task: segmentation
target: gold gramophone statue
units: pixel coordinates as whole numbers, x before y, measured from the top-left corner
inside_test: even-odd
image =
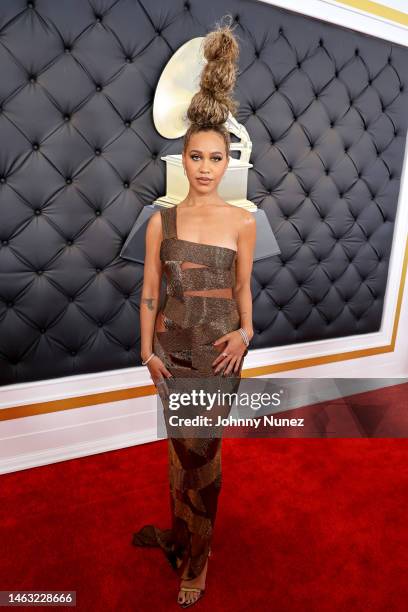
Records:
[[[188,129],[187,110],[193,96],[199,89],[199,80],[205,60],[202,51],[203,36],[190,40],[178,49],[167,64],[159,80],[154,97],[153,112],[154,125],[159,133],[168,140],[182,137]],[[229,203],[249,210],[255,217],[257,229],[257,237],[254,257],[254,261],[265,259],[280,253],[280,249],[264,210],[260,209],[246,197],[247,189],[248,169],[253,166],[249,161],[252,149],[252,143],[245,127],[237,122],[230,112],[226,124],[230,132],[239,138],[239,142],[231,142],[230,149],[240,151],[240,159],[230,157],[228,166],[218,187],[219,196]],[[178,204],[188,195],[189,185],[187,178],[183,173],[182,154],[173,154],[160,157],[166,164],[166,194],[148,205],[144,205],[120,252],[120,257],[143,265],[145,257],[145,238],[147,223],[159,206],[170,207]]]
[[[156,89],[153,106],[153,118],[156,129],[164,137],[168,139],[176,139],[184,135],[188,127],[188,121],[185,117],[189,105],[194,94],[198,91],[201,72],[206,61],[202,52],[202,43],[205,37],[197,37],[184,44],[176,51],[163,70]],[[220,197],[231,204],[253,211],[257,210],[257,206],[246,198],[247,190],[248,169],[253,166],[249,161],[252,149],[252,144],[248,133],[245,127],[237,122],[230,112],[226,124],[228,130],[239,138],[240,142],[231,142],[230,149],[241,151],[240,159],[230,157],[227,169],[219,185],[218,190]],[[166,164],[166,194],[153,202],[162,206],[171,206],[176,205],[186,197],[189,189],[188,181],[183,171],[182,154],[173,154],[160,157]]]

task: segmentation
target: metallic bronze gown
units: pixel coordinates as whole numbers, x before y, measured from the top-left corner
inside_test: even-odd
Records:
[[[236,251],[229,248],[192,242],[177,238],[177,206],[160,210],[163,236],[160,252],[167,284],[167,293],[163,310],[159,312],[156,319],[153,348],[175,379],[202,379],[203,386],[216,383],[221,390],[228,387],[228,392],[233,392],[238,386],[233,384],[233,379],[239,381],[246,350],[240,364],[239,372],[223,376],[220,372],[215,375],[211,364],[227,344],[213,346],[212,342],[221,336],[240,327],[240,316],[232,291],[235,281]],[[222,437],[186,438],[176,436],[168,439],[170,502],[172,525],[170,529],[161,529],[152,525],[146,525],[133,535],[133,545],[138,546],[160,546],[172,567],[181,578],[191,579],[199,575],[204,567],[209,551],[214,528],[221,482],[221,455]]]

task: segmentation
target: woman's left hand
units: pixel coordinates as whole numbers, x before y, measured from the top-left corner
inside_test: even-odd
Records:
[[[215,346],[225,343],[227,344],[220,353],[220,355],[212,362],[212,366],[216,368],[213,374],[217,374],[219,371],[224,370],[223,375],[226,375],[233,371],[238,373],[241,360],[248,350],[239,331],[235,330],[222,336],[212,343]]]

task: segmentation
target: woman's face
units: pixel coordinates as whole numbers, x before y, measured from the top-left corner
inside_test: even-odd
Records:
[[[226,154],[224,138],[212,130],[195,133],[191,136],[185,153],[182,154],[184,168],[191,188],[202,194],[216,190],[221,179],[228,166],[229,161]]]

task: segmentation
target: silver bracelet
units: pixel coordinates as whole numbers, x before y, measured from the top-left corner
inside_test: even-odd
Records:
[[[246,346],[250,345],[249,344],[249,339],[246,330],[243,328],[239,328],[238,332],[239,331]]]
[[[142,365],[146,365],[150,360],[154,355],[155,357],[155,353],[153,352],[148,358],[146,361],[142,361]]]

